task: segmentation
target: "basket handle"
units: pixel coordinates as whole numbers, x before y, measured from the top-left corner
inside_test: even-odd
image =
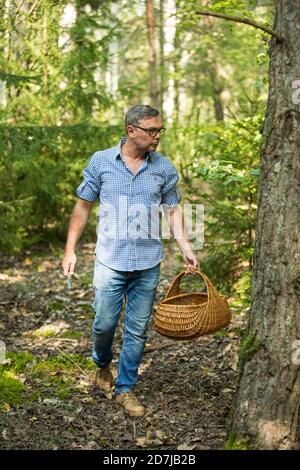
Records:
[[[180,283],[182,279],[186,272],[187,271],[184,271],[177,275],[177,276],[168,290],[165,299],[179,294],[180,293],[179,289]],[[214,297],[219,295],[217,291],[209,279],[202,271],[198,270],[193,270],[193,273],[197,274],[201,277],[202,277],[206,285],[208,296],[210,298]]]

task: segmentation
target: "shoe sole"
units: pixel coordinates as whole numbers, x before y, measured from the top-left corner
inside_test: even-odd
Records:
[[[116,401],[120,407],[122,407],[125,412],[131,416],[136,417],[141,417],[145,415],[145,410],[144,410],[140,412],[136,412],[130,411],[123,407],[125,406],[121,405],[123,404]]]
[[[127,410],[125,410],[126,413],[133,417],[141,417],[145,415],[145,414],[144,410],[141,414],[141,412],[137,413],[131,412]]]

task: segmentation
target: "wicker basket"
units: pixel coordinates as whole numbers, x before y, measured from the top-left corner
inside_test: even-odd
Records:
[[[229,324],[231,316],[226,297],[218,293],[209,279],[201,271],[195,270],[194,272],[201,276],[206,283],[207,293],[203,292],[195,293],[197,292],[179,293],[179,286],[182,278],[185,274],[185,270],[175,278],[164,299],[157,305],[154,320],[155,328],[158,333],[173,339],[192,339],[215,331],[225,327]]]

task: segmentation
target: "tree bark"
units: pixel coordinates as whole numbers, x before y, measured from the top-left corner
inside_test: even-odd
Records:
[[[270,87],[261,148],[260,183],[258,199],[257,225],[253,269],[252,301],[247,336],[243,341],[241,348],[240,375],[235,404],[230,425],[231,430],[229,443],[245,441],[251,448],[262,449],[299,449],[300,361],[296,362],[293,352],[295,341],[300,339],[300,243],[299,233],[300,211],[300,112],[299,101],[295,99],[295,82],[300,76],[300,0],[289,0],[284,2],[276,0],[275,32],[285,39],[282,43],[272,38],[270,48]]]
[[[180,32],[178,26],[178,20],[177,16],[178,8],[178,0],[175,1],[176,17],[175,15],[176,21],[174,41],[174,57],[173,61],[174,71],[174,100],[173,117],[173,121],[178,124],[180,113],[180,101],[179,97],[180,93],[180,78],[179,80],[180,70],[181,51],[180,42]]]
[[[160,0],[160,18],[159,31],[160,53],[160,97],[159,95],[160,101],[160,113],[163,120],[164,117],[164,101],[165,79],[165,74],[164,51],[164,46],[165,42],[164,31],[164,0]]]
[[[154,9],[153,0],[146,0],[146,5],[147,27],[148,34],[149,54],[149,59],[150,81],[150,97],[152,106],[157,109],[159,106],[159,95],[157,83],[157,68],[156,49],[155,40],[154,17]]]
[[[221,95],[223,90],[221,82],[223,82],[219,76],[218,69],[218,64],[216,61],[216,56],[214,50],[208,49],[207,52],[210,64],[207,69],[208,74],[210,78],[212,86],[212,97],[214,108],[214,112],[216,121],[224,121],[224,113],[222,100]],[[205,25],[209,32],[212,28],[212,22],[210,17],[205,17]]]

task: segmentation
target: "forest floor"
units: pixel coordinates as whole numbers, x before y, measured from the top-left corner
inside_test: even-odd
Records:
[[[44,449],[48,450],[67,449],[176,449],[181,450],[224,449],[227,431],[226,425],[232,404],[237,380],[238,356],[241,332],[244,328],[247,312],[231,308],[233,315],[229,328],[191,341],[174,341],[161,336],[155,332],[151,319],[144,357],[139,372],[139,381],[135,391],[140,400],[147,408],[147,414],[141,418],[133,418],[127,415],[115,401],[106,399],[92,384],[96,367],[91,359],[91,331],[94,315],[91,305],[93,298],[92,277],[94,258],[94,244],[83,244],[78,251],[77,274],[73,282],[72,289],[68,289],[61,269],[61,251],[36,254],[29,251],[22,257],[13,256],[1,258],[2,267],[0,277],[0,340],[5,341],[6,353],[0,365],[0,449]],[[175,275],[185,268],[174,245],[170,244],[165,250],[165,258],[162,263],[160,281],[157,291],[156,302],[162,299]],[[114,347],[115,357],[113,364],[116,370],[118,354],[122,345],[122,320],[116,332]],[[191,286],[191,278],[199,283],[199,276],[187,276]]]

